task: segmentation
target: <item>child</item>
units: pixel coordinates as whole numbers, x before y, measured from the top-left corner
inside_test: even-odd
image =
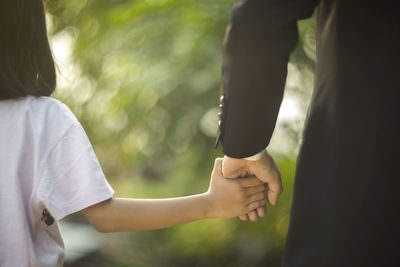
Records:
[[[221,174],[221,159],[216,159],[211,178],[210,187],[205,193],[183,197],[167,199],[125,199],[112,197],[114,192],[106,180],[90,143],[82,127],[70,110],[58,100],[48,97],[55,89],[55,71],[46,33],[44,13],[42,0],[14,0],[0,2],[0,95],[0,266],[62,266],[64,252],[62,239],[56,222],[69,214],[80,211],[96,229],[102,232],[145,230],[162,228],[207,218],[221,218],[239,216],[266,204],[265,186],[256,177],[232,179],[224,179]]]

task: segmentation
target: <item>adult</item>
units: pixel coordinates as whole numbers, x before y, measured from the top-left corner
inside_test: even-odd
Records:
[[[311,16],[316,8],[317,34],[317,61],[315,86],[303,136],[303,142],[298,156],[290,224],[282,266],[387,266],[396,259],[399,236],[398,204],[400,199],[398,192],[398,160],[399,142],[398,117],[400,113],[397,95],[400,89],[398,78],[400,58],[399,6],[394,2],[330,0],[248,0],[234,6],[223,49],[222,87],[220,133],[217,142],[221,142],[225,156],[223,171],[225,176],[233,177],[245,173],[253,173],[270,185],[269,199],[274,205],[281,191],[280,176],[269,154],[256,154],[268,146],[275,124],[285,85],[288,58],[298,41],[297,21]],[[255,154],[259,155],[260,159],[253,161],[243,159]]]

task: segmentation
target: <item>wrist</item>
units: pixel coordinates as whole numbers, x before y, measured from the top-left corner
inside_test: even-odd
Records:
[[[198,195],[200,206],[199,204],[200,217],[203,219],[215,218],[215,205],[213,205],[212,196],[213,195],[209,192],[211,191],[208,191]]]
[[[206,191],[208,192],[203,193],[204,202],[204,214],[205,218],[209,219],[214,218],[220,218],[221,216],[220,212],[222,211],[218,205],[218,202],[215,196],[211,191]]]

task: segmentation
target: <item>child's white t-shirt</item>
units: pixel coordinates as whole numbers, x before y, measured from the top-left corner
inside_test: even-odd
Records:
[[[114,192],[106,180],[92,147],[83,128],[68,107],[54,98],[29,96],[23,98],[4,100],[0,100],[0,266],[4,267],[35,266],[62,266],[64,254],[63,242],[58,228],[57,221],[66,216],[112,197]],[[51,224],[51,216],[56,220]],[[46,215],[46,209],[50,214]]]

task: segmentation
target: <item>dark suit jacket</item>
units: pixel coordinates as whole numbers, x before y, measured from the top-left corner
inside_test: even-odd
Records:
[[[283,262],[284,266],[400,266],[397,253],[399,246],[399,171],[400,160],[399,131],[400,60],[400,36],[399,9],[394,1],[320,0],[248,0],[233,7],[231,24],[227,31],[223,55],[220,135],[218,139],[226,155],[241,158],[257,153],[268,145],[274,128],[285,85],[288,57],[298,42],[297,20],[310,17],[317,8],[317,61],[316,80],[297,164],[291,219]],[[392,260],[399,265],[388,265]]]

